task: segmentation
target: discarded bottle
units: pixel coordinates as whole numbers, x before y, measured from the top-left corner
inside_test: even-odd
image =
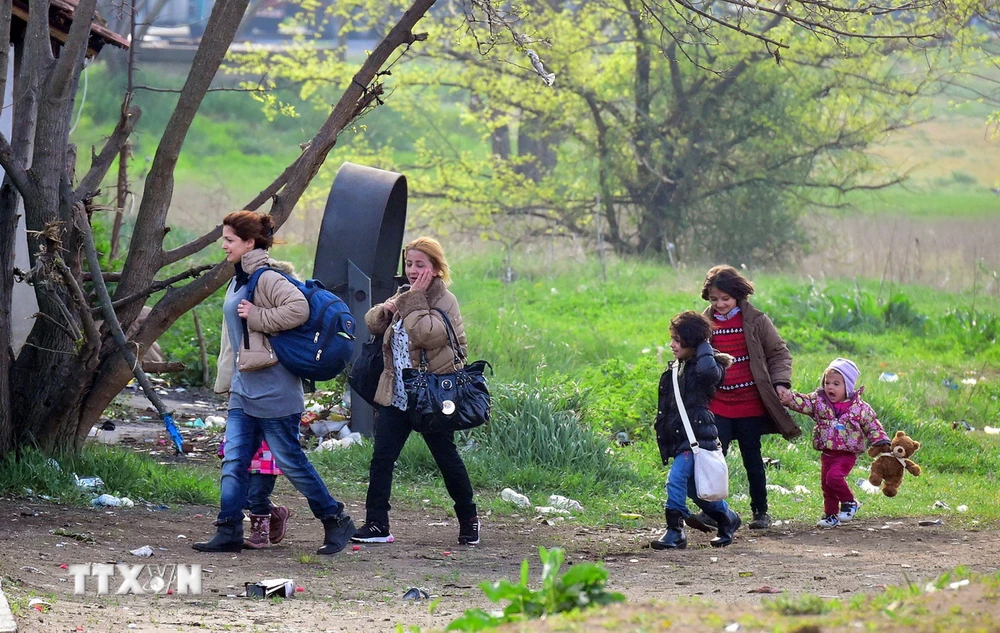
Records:
[[[531,500],[526,496],[515,491],[509,488],[506,488],[501,491],[501,498],[521,507],[531,507]]]
[[[877,494],[880,490],[880,488],[870,483],[867,479],[863,478],[858,478],[857,483],[858,487],[864,492],[868,494]]]
[[[583,507],[578,501],[559,495],[550,495],[549,500],[549,504],[554,507],[572,511],[583,512]]]
[[[98,507],[134,507],[134,502],[125,496],[120,498],[109,494],[103,494],[91,501],[91,505]]]

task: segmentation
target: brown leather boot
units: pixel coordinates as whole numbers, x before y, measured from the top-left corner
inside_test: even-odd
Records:
[[[270,525],[269,536],[271,544],[279,544],[284,537],[287,529],[286,523],[292,513],[287,507],[279,506],[272,506],[270,516]]]
[[[252,549],[262,549],[270,547],[270,540],[269,536],[270,526],[270,515],[258,515],[250,514],[251,533],[244,541],[244,547]]]

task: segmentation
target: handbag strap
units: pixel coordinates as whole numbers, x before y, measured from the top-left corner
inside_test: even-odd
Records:
[[[453,353],[453,364],[456,370],[463,366],[465,358],[462,354],[457,335],[451,322],[446,312],[438,307],[432,309],[440,314],[445,324],[446,333],[448,337],[449,346]],[[424,372],[428,366],[427,358],[425,349],[421,348],[421,368]]]
[[[674,363],[672,371],[672,379],[675,397],[675,403],[679,412],[686,434],[692,450],[695,453],[699,452],[700,448],[697,442],[691,426],[687,411],[682,399],[678,378],[678,370],[680,363],[679,361]]]
[[[462,354],[461,348],[458,341],[457,333],[454,328],[449,317],[445,311],[439,308],[434,308],[441,316],[445,324],[450,346],[453,352],[455,359],[455,367],[458,368],[460,364],[464,364],[465,357]]]

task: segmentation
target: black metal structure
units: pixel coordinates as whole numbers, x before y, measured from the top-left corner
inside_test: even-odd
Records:
[[[363,317],[370,307],[392,296],[397,290],[396,274],[398,269],[406,220],[407,182],[402,174],[345,162],[338,172],[330,191],[321,227],[314,266],[314,277],[345,300],[357,320],[355,357],[360,353],[361,345],[369,336]],[[373,434],[374,410],[358,395],[351,393],[351,429],[369,437]]]

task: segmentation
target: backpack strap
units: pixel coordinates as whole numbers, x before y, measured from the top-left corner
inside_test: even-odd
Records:
[[[265,271],[274,269],[264,266],[254,271],[250,276],[246,284],[246,300],[252,303],[255,295],[255,291],[260,277]],[[249,334],[247,320],[241,317],[242,324],[244,348],[248,350],[250,346],[249,339]]]

